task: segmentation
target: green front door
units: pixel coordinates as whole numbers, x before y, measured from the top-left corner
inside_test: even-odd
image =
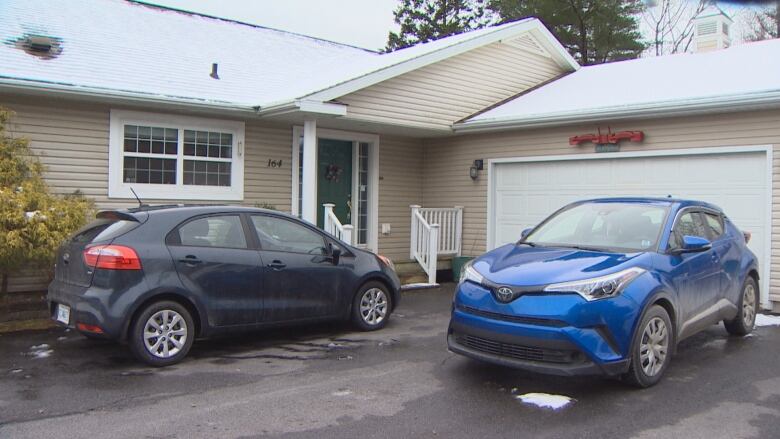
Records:
[[[324,225],[324,211],[323,204],[330,203],[335,205],[334,212],[342,224],[352,224],[352,174],[353,142],[328,139],[318,139],[317,191],[317,224],[321,229]]]

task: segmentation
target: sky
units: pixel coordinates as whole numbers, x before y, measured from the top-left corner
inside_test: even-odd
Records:
[[[152,3],[241,21],[302,34],[373,50],[385,48],[389,31],[398,31],[398,25],[394,23],[393,13],[400,0],[143,0]],[[735,21],[732,32],[732,39],[734,43],[741,41],[743,24],[741,18],[746,8],[739,2],[723,2],[719,4]]]
[[[384,48],[390,30],[397,30],[398,26],[394,23],[393,12],[398,4],[398,0],[145,0],[151,3],[227,18],[307,35],[373,50]]]

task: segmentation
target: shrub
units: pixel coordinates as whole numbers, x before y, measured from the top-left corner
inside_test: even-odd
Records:
[[[74,231],[85,224],[88,215],[92,210],[92,203],[79,193],[64,196],[52,194],[42,177],[43,167],[30,149],[28,139],[14,138],[7,134],[6,125],[12,113],[0,107],[0,274],[2,278],[0,294],[4,294],[7,290],[8,276],[21,267],[30,268],[51,267],[57,247]]]

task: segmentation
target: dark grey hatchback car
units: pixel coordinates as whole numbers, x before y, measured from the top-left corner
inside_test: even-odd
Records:
[[[75,233],[58,251],[54,277],[47,292],[52,319],[73,328],[90,338],[103,338],[127,342],[137,358],[155,367],[174,364],[186,356],[195,338],[215,336],[225,332],[323,320],[350,319],[363,331],[383,328],[400,298],[400,283],[391,263],[387,258],[350,246],[315,227],[294,217],[277,212],[251,208],[218,206],[157,206],[99,212],[96,220]]]

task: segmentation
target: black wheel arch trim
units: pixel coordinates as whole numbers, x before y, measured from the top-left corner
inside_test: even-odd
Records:
[[[204,307],[198,303],[197,299],[185,291],[174,289],[162,289],[151,291],[137,298],[130,311],[125,318],[122,328],[122,341],[128,340],[131,326],[138,313],[146,306],[151,303],[164,300],[171,300],[180,303],[194,313],[192,317],[196,324],[196,337],[200,336],[207,333],[210,326],[208,322],[208,317]]]

